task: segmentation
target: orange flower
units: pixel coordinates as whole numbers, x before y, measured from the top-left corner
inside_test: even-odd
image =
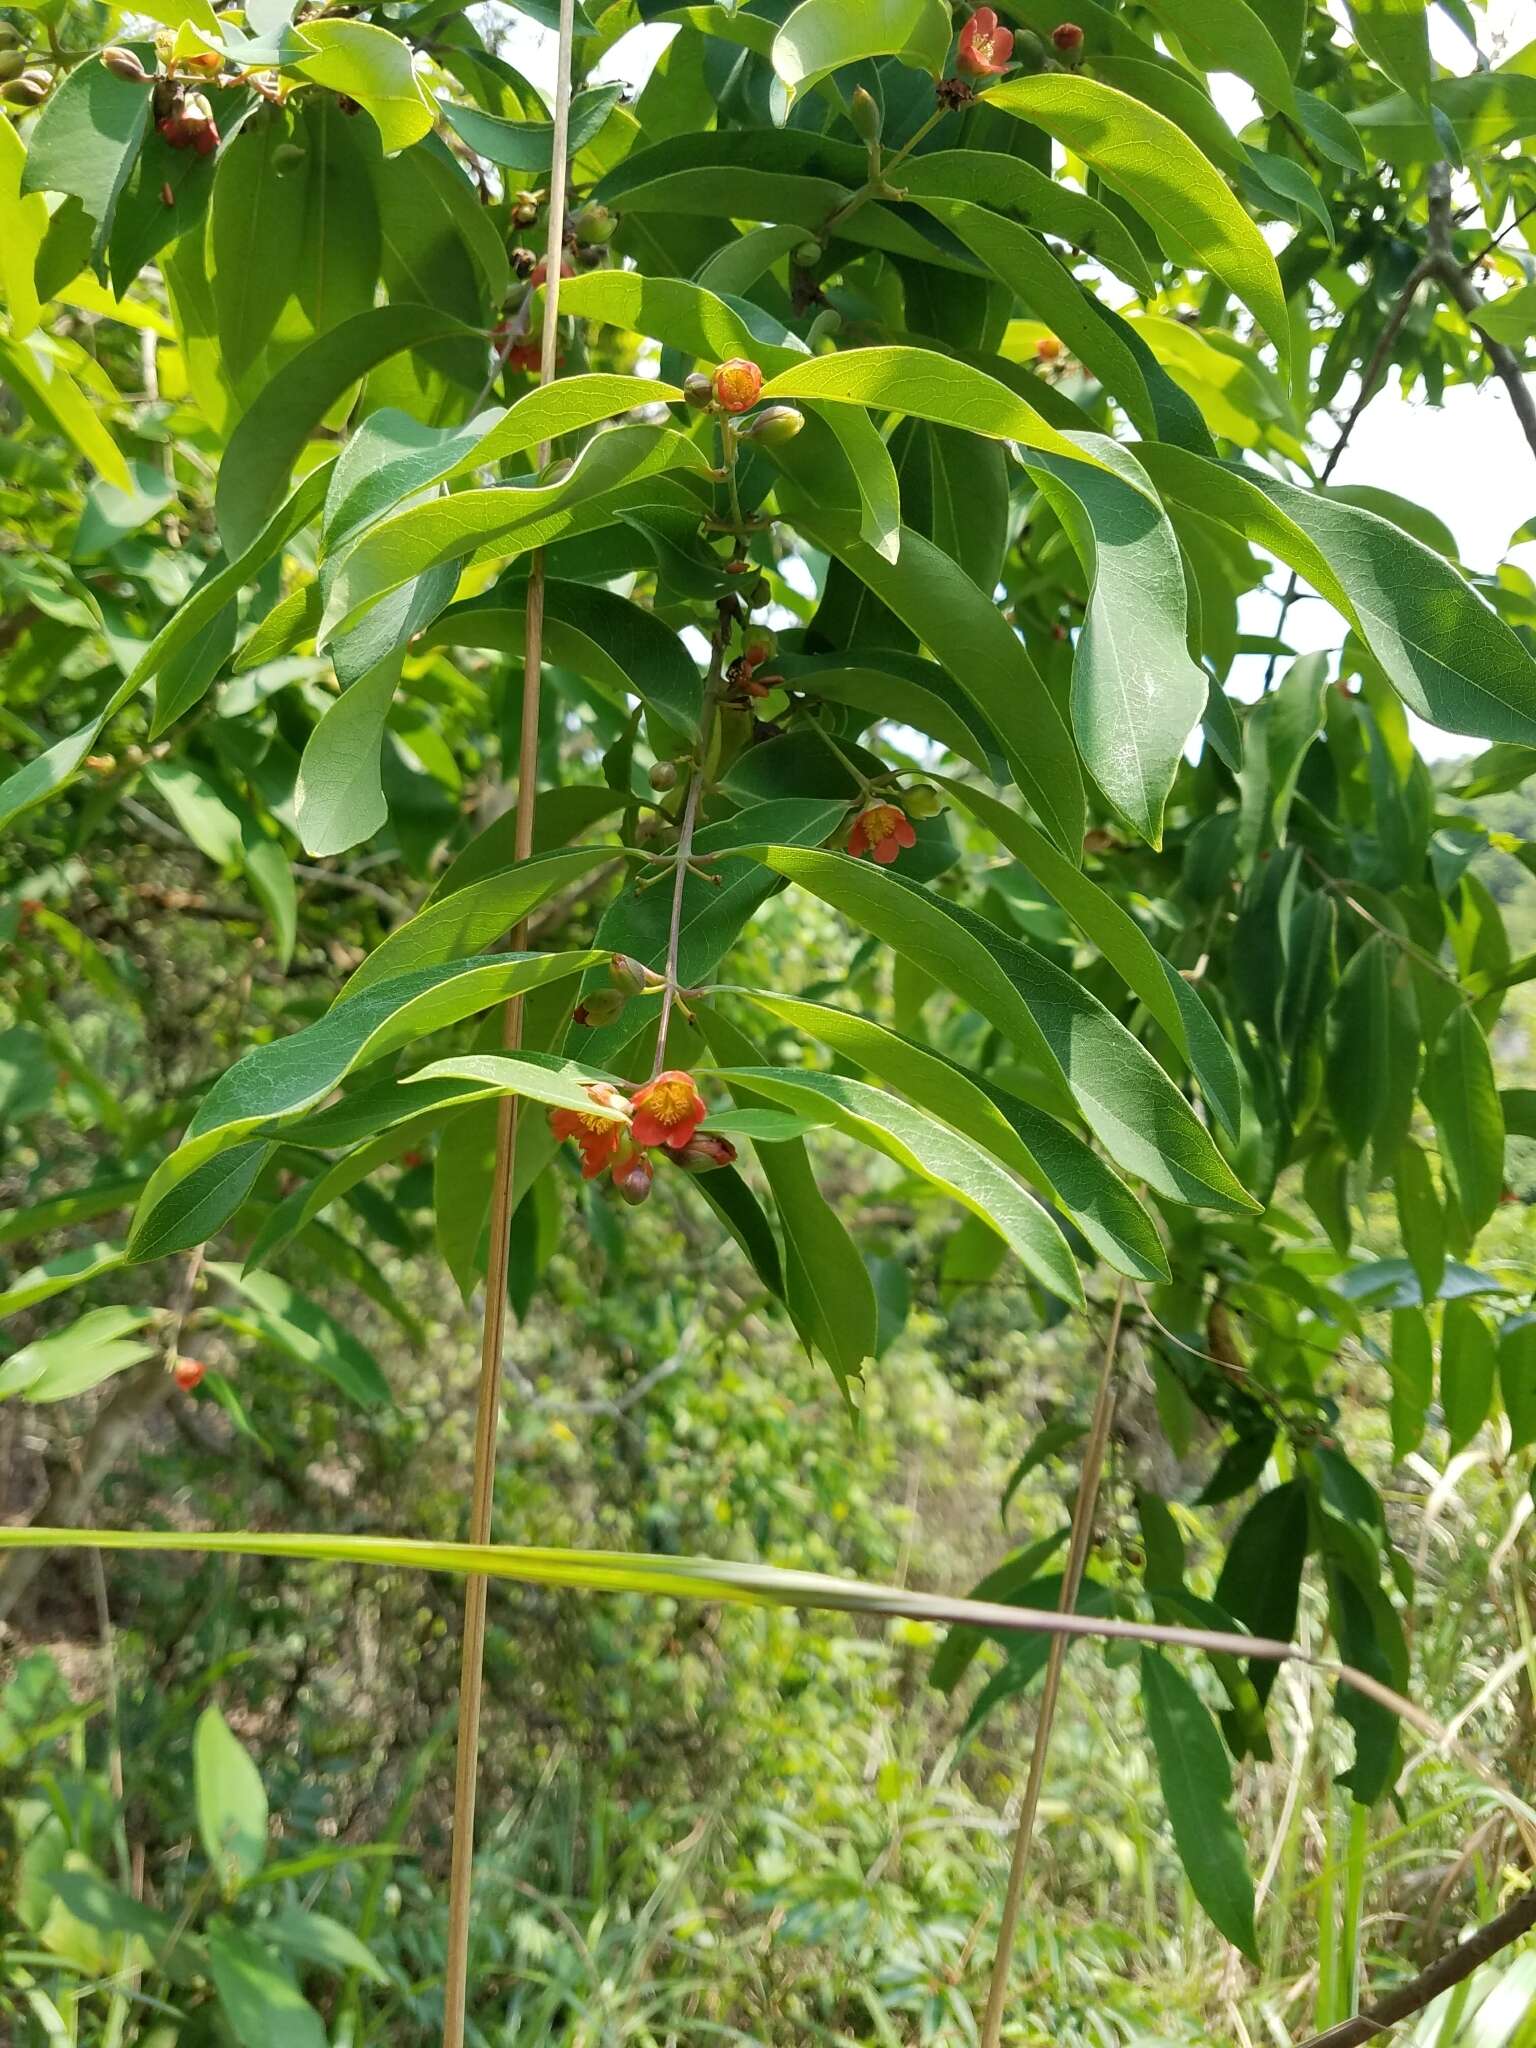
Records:
[[[679,1070],[667,1070],[636,1091],[631,1102],[635,1113],[630,1133],[635,1144],[644,1147],[665,1146],[675,1151],[687,1146],[707,1112],[691,1076]]]
[[[1000,26],[996,13],[991,7],[982,7],[975,11],[960,31],[956,60],[958,70],[972,77],[997,76],[1005,70],[1012,56],[1014,37],[1012,30]]]
[[[877,863],[888,866],[896,860],[901,849],[913,846],[916,841],[915,828],[899,806],[888,803],[877,803],[864,810],[855,821],[848,843],[848,851],[857,858],[869,851]]]
[[[756,403],[764,384],[763,373],[757,364],[745,358],[733,358],[722,363],[714,372],[713,385],[715,400],[724,411],[733,414],[745,413]]]
[[[607,1083],[587,1084],[586,1091],[595,1105],[591,1111],[556,1109],[550,1112],[550,1127],[557,1140],[575,1139],[582,1153],[582,1177],[589,1180],[598,1177],[616,1157],[627,1136],[625,1099],[621,1091]]]

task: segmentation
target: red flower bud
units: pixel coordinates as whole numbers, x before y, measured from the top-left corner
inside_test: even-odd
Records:
[[[1051,41],[1058,54],[1074,59],[1082,49],[1084,38],[1083,28],[1074,22],[1063,22],[1052,31]]]
[[[961,29],[956,54],[957,70],[970,77],[997,76],[1004,72],[1012,56],[1014,39],[1012,31],[999,25],[995,9],[983,7],[976,10]]]
[[[733,1164],[737,1156],[736,1149],[725,1137],[703,1131],[695,1133],[686,1145],[673,1154],[675,1162],[691,1173],[704,1173]]]
[[[757,401],[764,384],[763,373],[757,364],[745,358],[732,358],[721,364],[714,373],[713,386],[715,400],[726,413],[739,414],[748,411]]]
[[[206,1368],[202,1361],[188,1356],[180,1356],[176,1360],[172,1369],[176,1385],[184,1392],[189,1392],[196,1388],[204,1376]]]
[[[650,1161],[642,1152],[636,1151],[615,1162],[612,1172],[613,1182],[623,1200],[632,1206],[639,1206],[647,1200],[650,1194],[654,1177],[654,1170]]]

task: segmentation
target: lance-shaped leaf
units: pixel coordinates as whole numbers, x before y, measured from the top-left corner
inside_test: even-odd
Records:
[[[78,198],[93,227],[88,253],[99,277],[105,282],[104,252],[120,195],[129,178],[150,120],[152,94],[147,84],[121,80],[93,54],[60,78],[31,130],[20,186],[21,194],[52,191]]]
[[[1355,628],[1402,698],[1422,716],[1450,730],[1488,739],[1536,744],[1536,662],[1513,631],[1441,555],[1381,516],[1319,491],[1306,491],[1238,463],[1217,464],[1162,442],[1138,450],[1161,494],[1196,516],[1234,529],[1293,568]]]
[[[68,369],[69,350],[41,331],[22,341],[0,340],[0,365],[15,397],[28,409],[56,428],[97,471],[106,483],[124,491],[132,491],[132,477],[124,458],[100,414],[100,397],[87,394]]]
[[[1046,1087],[1069,1115],[1074,1104],[1118,1165],[1176,1201],[1241,1212],[1258,1207],[1244,1192],[1189,1105],[1148,1051],[1075,979],[991,922],[893,874],[844,856],[785,847],[759,848],[757,858],[839,909],[978,1009],[1040,1066]]]
[[[147,1312],[115,1306],[90,1311],[62,1330],[17,1349],[0,1367],[0,1399],[19,1394],[35,1404],[74,1397],[153,1355],[154,1347],[131,1336],[147,1319]]]
[[[1433,1396],[1434,1372],[1434,1349],[1427,1318],[1422,1308],[1409,1306],[1391,1311],[1388,1369],[1393,1386],[1389,1410],[1393,1458],[1401,1459],[1418,1449],[1423,1437]]]
[[[1232,72],[1246,80],[1269,106],[1294,114],[1296,109],[1290,66],[1261,14],[1245,0],[1147,0],[1158,23],[1175,37],[1184,51],[1202,70]]]
[[[739,308],[700,286],[676,277],[645,275],[637,271],[599,270],[562,282],[560,294],[561,313],[647,335],[691,357],[717,362],[736,356],[750,357],[770,376],[805,356],[805,346],[743,300]],[[746,312],[756,313],[759,332],[747,324]],[[773,340],[770,328],[785,338]]]
[[[551,1108],[589,1113],[594,1105],[585,1084],[600,1081],[623,1086],[617,1077],[581,1063],[552,1055],[518,1054],[472,1054],[451,1056],[419,1070],[406,1083],[406,1093],[416,1086],[440,1082],[470,1082],[481,1097],[510,1095],[536,1101]],[[459,1100],[470,1101],[475,1097],[467,1093]]]
[[[1025,160],[988,150],[955,149],[926,152],[908,160],[901,168],[900,184],[910,199],[926,205],[931,200],[963,202],[965,214],[955,219],[933,206],[936,217],[945,219],[982,260],[989,261],[987,251],[971,242],[972,215],[982,214],[988,228],[1003,213],[1015,215],[1037,233],[1060,237],[1115,269],[1138,290],[1150,293],[1155,287],[1143,253],[1122,220],[1101,201],[1058,182]]]
[[[1448,1436],[1448,1451],[1452,1456],[1467,1446],[1487,1419],[1493,1396],[1496,1364],[1496,1345],[1490,1325],[1472,1302],[1458,1298],[1444,1305],[1440,1365],[1440,1395]]]
[[[826,1358],[846,1398],[851,1401],[851,1385],[878,1348],[878,1306],[868,1267],[843,1222],[821,1193],[803,1139],[756,1144],[755,1151],[774,1198],[784,1242],[785,1303],[804,1346]],[[751,1037],[712,1004],[699,1012],[699,1027],[715,1058],[756,1064],[762,1055]],[[753,1101],[754,1091],[742,1085],[732,1092]]]
[[[1420,1040],[1416,1004],[1406,965],[1387,933],[1375,933],[1359,948],[1341,977],[1330,1005],[1326,1085],[1328,1100],[1342,1138],[1357,1156],[1371,1143],[1383,1162],[1394,1156],[1407,1132],[1420,1065]]]
[[[1257,1960],[1253,1884],[1240,1831],[1231,1811],[1232,1779],[1226,1753],[1214,1721],[1189,1681],[1165,1656],[1149,1647],[1141,1652],[1142,1701],[1157,1761],[1164,1799],[1179,1854],[1197,1899],[1221,1933],[1251,1959]]]
[[[605,957],[592,951],[541,955],[513,954],[426,967],[377,985],[301,1031],[251,1051],[217,1082],[189,1123],[181,1144],[156,1170],[139,1202],[128,1247],[132,1258],[179,1248],[162,1242],[161,1213],[193,1175],[225,1165],[220,1156],[238,1147],[246,1163],[265,1148],[247,1141],[274,1124],[320,1104],[348,1074],[418,1037],[456,1022],[504,998],[580,972]],[[253,1170],[233,1201],[216,1200],[197,1214],[204,1238],[231,1214],[249,1188]]]
[[[600,587],[549,577],[544,584],[544,659],[598,684],[622,707],[632,693],[687,733],[696,731],[702,706],[702,683],[696,664],[679,638],[651,609]],[[412,641],[417,653],[442,645],[494,648],[520,657],[526,648],[525,586],[512,583],[501,586],[496,601],[470,600],[447,611]]]
[[[477,155],[506,169],[532,173],[547,173],[552,166],[553,122],[511,120],[476,107],[442,100],[438,103],[446,120]],[[622,82],[616,81],[578,91],[572,97],[569,120],[569,147],[573,156],[596,138],[624,93]]]
[[[1080,1308],[1084,1304],[1080,1280],[1066,1241],[1046,1211],[1010,1178],[981,1147],[909,1104],[867,1083],[817,1071],[755,1067],[722,1069],[721,1078],[797,1108],[817,1105],[839,1131],[879,1150],[964,1205],[1000,1235],[1030,1272],[1052,1293]]]
[[[1079,464],[1102,464],[1104,459],[1095,446],[1079,446],[1056,429],[1020,395],[979,369],[931,349],[892,345],[853,349],[807,359],[771,377],[761,393],[765,402],[800,399],[858,405],[893,412],[1040,449]]]
[[[387,30],[366,21],[332,18],[306,20],[303,34],[315,53],[300,60],[294,68],[319,84],[355,100],[376,122],[386,154],[392,154],[419,142],[433,127],[437,104],[416,75],[410,46]]]
[[[1274,258],[1260,232],[1213,166],[1178,127],[1142,102],[1085,76],[1056,73],[1017,78],[987,90],[981,100],[1044,129],[1076,154],[1150,222],[1164,248],[1176,262],[1216,275],[1254,314],[1285,362],[1290,357],[1291,341],[1285,294]]]
[[[1128,985],[1189,1064],[1225,1130],[1236,1138],[1242,1102],[1236,1061],[1214,1018],[1191,986],[1153,946],[1134,918],[1069,860],[1065,859],[1025,817],[990,794],[936,773],[931,777],[1012,853],[1055,900]]]
[[[200,1716],[195,1731],[193,1749],[195,1803],[204,1852],[226,1895],[230,1896],[265,1863],[268,1843],[268,1801],[258,1769],[215,1705],[207,1706]]]
[[[391,1399],[388,1383],[371,1353],[323,1307],[273,1273],[243,1271],[234,1265],[212,1262],[206,1270],[241,1297],[246,1306],[224,1314],[235,1327],[244,1326],[303,1366],[321,1374],[362,1407],[382,1407]]]
[[[320,644],[335,640],[374,603],[424,571],[487,551],[501,558],[547,543],[621,486],[680,467],[702,470],[706,462],[697,445],[679,433],[645,427],[622,427],[597,436],[575,459],[571,470],[554,482],[537,481],[463,492],[409,508],[368,528],[339,563],[322,618]]]
[[[95,718],[0,783],[0,829],[44,800],[75,774],[105,725],[175,654],[188,645],[279,549],[314,516],[323,500],[330,464],[323,465],[308,475],[240,557],[223,565],[213,564],[164,627],[159,631]]]
[[[1189,737],[1201,721],[1208,697],[1208,677],[1188,655],[1186,586],[1178,541],[1141,468],[1129,451],[1099,436],[1079,435],[1072,439],[1119,473],[1113,477],[1080,461],[1030,460],[1030,466],[1072,542],[1092,583],[1084,624],[1074,650],[1071,703],[1074,730],[1086,767],[1115,810],[1154,848],[1161,845],[1164,808]]]
[[[839,558],[930,650],[999,735],[1015,778],[1060,848],[1075,859],[1080,853],[1084,823],[1082,783],[1075,746],[1058,709],[1020,641],[989,595],[982,593],[961,568],[923,536],[904,528],[898,562],[892,565],[858,538],[851,520],[821,513],[797,496],[790,501],[793,523],[811,540]]]
[[[1361,49],[1390,78],[1421,103],[1427,98],[1432,74],[1428,36],[1426,0],[1347,0],[1347,11]]]
[[[892,56],[937,78],[945,65],[951,38],[951,16],[945,0],[801,0],[779,29],[772,47],[772,68],[785,89],[788,102],[813,88],[820,80],[841,67],[870,58]]]
[[[996,780],[1006,775],[996,735],[941,667],[914,655],[877,649],[854,653],[814,656],[781,653],[774,664],[797,691],[856,708],[868,714],[868,720],[888,719],[914,727]]]
[[[898,1089],[915,1103],[959,1129],[1059,1203],[1113,1268],[1139,1280],[1166,1277],[1167,1265],[1154,1222],[1129,1189],[1077,1134],[1029,1105],[976,1081],[953,1061],[869,1019],[832,1006],[759,990],[741,990],[752,1002]]]
[[[1488,1043],[1472,1009],[1463,1003],[1452,1012],[1429,1053],[1423,1080],[1423,1099],[1434,1120],[1447,1182],[1468,1235],[1476,1235],[1492,1214],[1503,1190],[1505,1126]]]
[[[550,895],[613,859],[613,849],[601,846],[555,850],[512,863],[432,901],[390,933],[358,967],[335,998],[338,1005],[349,1003],[386,980],[437,964],[484,952]]]
[[[1395,1197],[1400,1237],[1419,1284],[1421,1301],[1430,1303],[1438,1296],[1445,1270],[1446,1258],[1445,1218],[1427,1159],[1418,1145],[1408,1138],[1400,1149],[1394,1172]]]

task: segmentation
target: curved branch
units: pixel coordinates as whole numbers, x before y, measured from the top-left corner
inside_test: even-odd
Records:
[[[1301,2044],[1299,2048],[1359,2048],[1425,2008],[1444,1992],[1465,1980],[1478,1968],[1536,1927],[1536,1889],[1459,1944],[1447,1951],[1418,1976],[1378,2000],[1364,2012]]]

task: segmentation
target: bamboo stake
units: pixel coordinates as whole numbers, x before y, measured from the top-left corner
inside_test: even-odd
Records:
[[[982,2048],[999,2048],[1014,1939],[1058,1699],[1067,1635],[1054,1634],[1049,1648],[1039,1717],[1015,1839],[1001,1925],[995,1952],[982,2038]],[[1117,1288],[1073,1515],[1067,1559],[1058,1606],[1063,1615],[1074,1611],[1091,1543],[1101,1473],[1113,1408],[1114,1374],[1127,1285],[1122,1277]]]
[[[468,1994],[468,1956],[473,1898],[473,1855],[488,1579],[472,1575],[465,1585],[445,1979],[443,2048],[463,2048]],[[473,1463],[470,1541],[481,1545],[490,1541],[507,1307],[508,1267],[518,1135],[518,1098],[503,1097],[498,1112]],[[557,363],[560,278],[564,246],[575,0],[561,0],[548,213],[540,385],[553,381]],[[545,584],[543,550],[537,549],[530,560],[515,822],[515,857],[521,862],[532,852],[536,807]],[[511,997],[503,1012],[503,1044],[509,1051],[519,1050],[523,1037],[523,998]],[[511,934],[514,951],[526,947],[527,919]],[[549,443],[539,449],[540,466],[549,460]]]

